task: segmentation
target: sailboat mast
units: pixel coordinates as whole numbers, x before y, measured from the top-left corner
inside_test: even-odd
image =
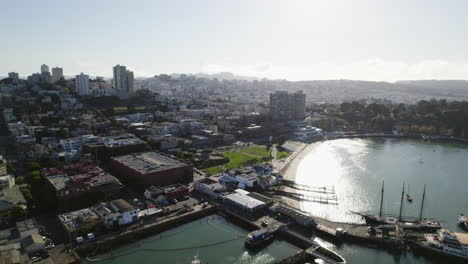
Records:
[[[381,197],[380,206],[379,215],[380,219],[382,216],[383,203],[384,191],[384,180],[382,184]]]
[[[402,212],[403,204],[404,192],[404,188],[405,184],[403,183],[402,193],[401,198],[400,210],[399,215],[399,221],[403,220],[402,219]]]
[[[423,194],[421,207],[419,219],[419,223],[421,223],[422,219],[423,210],[425,197],[425,193],[426,185],[424,185],[424,189]]]

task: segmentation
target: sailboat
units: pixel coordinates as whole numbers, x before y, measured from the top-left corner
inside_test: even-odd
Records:
[[[404,195],[404,183],[402,190],[400,206],[399,215],[397,219],[397,217],[385,216],[382,214],[382,210],[384,193],[384,182],[382,185],[380,206],[379,215],[364,214],[352,212],[359,215],[363,217],[367,224],[376,225],[394,225],[398,223],[403,223],[403,224],[407,223],[411,224],[418,223],[420,231],[430,232],[434,232],[441,228],[441,224],[437,222],[431,221],[426,219],[422,219],[422,215],[424,206],[425,194],[425,184],[424,189],[419,220],[414,221],[404,220],[402,216]]]

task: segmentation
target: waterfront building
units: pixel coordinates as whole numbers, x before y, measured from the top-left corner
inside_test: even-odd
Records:
[[[10,72],[9,71],[8,76],[12,81],[12,82],[16,84],[17,83],[19,82],[19,74],[15,72]]]
[[[67,233],[72,236],[75,236],[82,233],[87,233],[91,231],[96,227],[101,224],[102,224],[101,219],[97,213],[91,208],[85,208],[79,210],[65,213],[57,216],[61,224]]]
[[[306,95],[301,91],[293,93],[289,93],[286,91],[277,91],[274,93],[270,94],[270,115],[272,120],[279,121],[302,120],[305,118],[305,103]]]
[[[127,70],[125,66],[117,65],[113,67],[113,85],[115,90],[116,88],[119,92],[119,96],[122,98],[127,98],[132,95],[133,95],[134,91],[134,75],[132,71]]]
[[[161,153],[153,152],[146,152],[120,156],[111,158],[110,167],[118,175],[129,182],[145,187],[148,187],[152,185],[158,186],[162,186],[180,183],[187,183],[193,181],[193,165],[185,161]]]
[[[63,73],[63,69],[59,67],[55,67],[53,68],[52,69],[52,82],[56,82],[63,78],[64,78]]]
[[[220,197],[221,193],[225,191],[226,190],[226,186],[220,183],[215,181],[208,178],[204,178],[204,179],[194,182],[194,190],[195,190],[210,196],[214,198],[216,198]]]
[[[140,210],[136,208],[132,205],[122,199],[118,199],[106,203],[102,203],[97,205],[93,207],[94,210],[101,219],[103,223],[107,228],[111,228],[129,224],[133,223],[137,221],[139,212]]]
[[[76,93],[79,95],[89,95],[89,76],[82,73],[80,75],[76,75],[75,81],[76,89]]]
[[[150,187],[145,190],[144,195],[146,198],[157,202],[160,203],[173,199],[178,199],[188,195],[189,191],[188,187],[184,185],[180,184],[175,184],[173,185],[165,186],[161,187],[153,186]]]
[[[323,130],[319,128],[314,127],[309,125],[304,125],[306,126],[301,126],[296,128],[293,133],[295,138],[299,139],[300,140],[309,140],[319,138],[323,136]]]
[[[227,195],[223,197],[223,202],[228,204],[233,205],[245,211],[252,212],[254,212],[264,208],[268,206],[266,203],[257,199],[253,197],[249,196],[249,192],[245,191],[241,189],[237,189],[234,193]]]

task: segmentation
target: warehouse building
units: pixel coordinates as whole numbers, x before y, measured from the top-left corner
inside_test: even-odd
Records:
[[[264,208],[267,207],[267,203],[264,202],[253,197],[249,196],[249,192],[242,190],[236,190],[234,193],[224,196],[223,201],[224,203],[232,205],[237,207],[245,211],[252,212],[254,212]]]
[[[171,156],[156,152],[145,152],[121,156],[111,158],[110,162],[111,170],[123,180],[131,184],[144,188],[150,187],[152,185],[159,186],[163,186],[180,183],[188,183],[193,181],[193,165],[188,162],[175,158]]]

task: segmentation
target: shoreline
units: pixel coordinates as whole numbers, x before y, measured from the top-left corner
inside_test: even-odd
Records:
[[[282,169],[285,170],[283,174],[284,179],[294,181],[296,181],[296,175],[297,169],[302,159],[315,150],[316,147],[321,143],[323,143],[323,141],[317,141],[319,142],[308,143],[304,143],[305,147],[297,153],[295,157]]]

